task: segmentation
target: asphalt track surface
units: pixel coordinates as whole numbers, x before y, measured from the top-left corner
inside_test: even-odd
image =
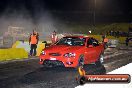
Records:
[[[75,79],[78,75],[78,73],[76,69],[72,68],[57,67],[49,68],[45,68],[40,65],[39,65],[37,57],[31,57],[25,60],[8,62],[0,63],[0,88],[73,88],[77,86],[79,86],[78,85]],[[96,64],[85,65],[84,68],[88,75],[89,74],[104,74],[120,67],[132,62],[132,50],[126,49],[120,49],[118,50],[113,48],[109,50],[109,49],[105,51],[105,63],[104,61],[103,65],[94,65]]]

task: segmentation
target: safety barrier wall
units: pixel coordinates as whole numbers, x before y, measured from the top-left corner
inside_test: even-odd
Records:
[[[10,48],[8,49],[0,49],[0,61],[4,61],[17,59],[21,59],[28,58],[28,53],[22,48]]]
[[[17,41],[13,44],[12,48],[23,48],[27,53],[28,51],[28,55],[30,51],[30,46],[28,41],[23,42],[21,41]],[[44,50],[45,47],[45,43],[41,43],[43,42],[41,41],[40,40],[37,46],[37,52],[36,56],[39,56],[43,48]]]
[[[108,39],[114,39],[119,40],[120,43],[125,43],[126,37],[122,37],[116,38],[113,36],[107,36]],[[86,36],[90,36],[95,38],[101,42],[102,40],[102,36],[100,35],[84,35]],[[131,42],[130,41],[130,43],[131,43]]]
[[[6,49],[0,49],[0,61],[10,60],[15,59],[19,59],[28,58],[28,55],[30,51],[30,46],[28,42],[28,41],[23,42],[21,41],[17,41],[13,44],[12,48]],[[35,56],[39,56],[43,48],[44,50],[45,47],[45,43],[41,43],[43,42],[41,41],[40,40],[37,46],[37,55]],[[120,43],[125,43],[125,41],[126,37],[123,37],[115,38],[112,36],[107,36],[107,38],[112,39],[118,39]],[[101,35],[88,35],[91,36],[99,40],[100,41],[102,41],[102,39]]]

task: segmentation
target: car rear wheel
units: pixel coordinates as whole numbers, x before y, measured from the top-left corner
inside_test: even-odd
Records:
[[[94,63],[97,65],[99,65],[103,63],[104,61],[104,55],[105,54],[101,53],[98,60]]]

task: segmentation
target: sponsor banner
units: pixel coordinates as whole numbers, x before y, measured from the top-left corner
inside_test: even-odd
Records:
[[[81,85],[87,83],[98,83],[96,82],[101,83],[130,83],[131,79],[130,75],[128,74],[107,74],[105,75],[87,75],[78,77],[78,79],[77,79],[79,84]]]
[[[130,83],[131,79],[130,75],[128,74],[111,74],[97,75],[92,75],[86,74],[85,69],[84,71],[83,67],[79,67],[78,70],[79,74],[77,78],[76,79],[78,84],[82,85],[86,83]]]

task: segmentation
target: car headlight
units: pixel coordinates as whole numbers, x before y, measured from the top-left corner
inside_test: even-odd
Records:
[[[62,56],[66,57],[75,57],[77,55],[74,53],[67,53]]]
[[[41,53],[42,55],[46,55],[46,52],[42,51]]]

